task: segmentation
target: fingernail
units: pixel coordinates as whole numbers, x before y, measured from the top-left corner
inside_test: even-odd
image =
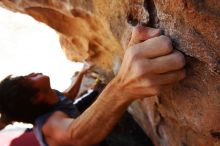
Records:
[[[151,28],[149,30],[149,34],[148,32],[149,36],[160,36],[162,33],[161,29],[157,29]]]

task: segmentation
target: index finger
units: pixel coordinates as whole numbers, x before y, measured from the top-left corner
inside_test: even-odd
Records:
[[[153,28],[141,26],[137,26],[133,28],[132,35],[129,43],[128,46],[129,47],[138,43],[144,42],[145,41],[151,38],[156,37],[161,35],[161,31],[162,30]]]

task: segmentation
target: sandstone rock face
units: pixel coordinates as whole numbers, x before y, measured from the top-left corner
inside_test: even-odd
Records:
[[[150,97],[132,104],[129,109],[137,121],[151,138],[156,146],[220,146],[220,82],[220,40],[220,2],[217,0],[125,0],[62,0],[58,1],[54,0],[0,0],[2,6],[12,10],[28,14],[32,16],[39,21],[43,22],[56,30],[60,36],[60,41],[67,56],[71,60],[93,62],[101,69],[103,74],[108,73],[106,77],[112,76],[117,70],[123,57],[124,50],[129,39],[132,26],[138,24],[161,28],[165,34],[171,37],[175,48],[181,51],[186,55],[187,61],[187,77],[184,81],[165,91],[159,97]]]

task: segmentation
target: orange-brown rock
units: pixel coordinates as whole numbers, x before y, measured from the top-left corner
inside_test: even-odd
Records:
[[[160,96],[147,98],[141,101],[134,102],[130,107],[129,110],[148,135],[149,135],[157,146],[220,146],[220,76],[220,48],[220,2],[217,0],[117,0],[64,0],[60,1],[52,0],[0,0],[0,4],[5,7],[12,10],[28,14],[40,21],[45,23],[56,30],[60,36],[60,41],[67,56],[71,60],[93,62],[100,68],[107,72],[115,71],[116,73],[119,66],[130,35],[131,25],[140,24],[161,28],[165,34],[171,37],[175,48],[183,52],[187,57],[187,78],[180,83],[163,92]]]
[[[111,70],[113,67],[115,58],[120,60],[122,58],[124,50],[120,44],[123,36],[124,36],[124,32],[127,33],[128,25],[124,22],[126,22],[128,15],[133,18],[132,14],[137,19],[146,19],[144,12],[142,5],[142,0],[138,0],[132,1],[127,0],[122,2],[118,2],[107,0],[99,0],[87,1],[83,0],[71,1],[65,0],[61,1],[49,0],[40,0],[42,1],[34,0],[30,1],[26,0],[17,1],[1,0],[1,2],[4,6],[14,11],[18,11],[24,13],[26,13],[32,16],[37,20],[45,23],[56,30],[60,35],[60,41],[67,56],[70,60],[77,61],[87,61],[92,62],[102,68],[106,70]],[[139,7],[142,7],[141,11]]]

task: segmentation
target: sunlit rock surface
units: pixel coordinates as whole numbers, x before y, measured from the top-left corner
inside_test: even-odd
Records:
[[[220,70],[220,40],[220,2],[217,0],[122,0],[62,0],[58,1],[54,0],[0,0],[1,5],[11,10],[29,14],[39,21],[43,22],[56,30],[60,35],[60,40],[67,57],[73,61],[82,61],[93,62],[107,78],[113,77],[113,72],[117,72],[118,68],[123,57],[123,54],[130,36],[132,25],[140,24],[163,29],[164,33],[172,38],[175,48],[181,51],[186,55],[187,61],[187,77],[184,81],[165,91],[159,97],[152,97],[133,103],[129,110],[133,115],[142,127],[149,135],[157,146],[220,146],[220,80],[219,76]]]

